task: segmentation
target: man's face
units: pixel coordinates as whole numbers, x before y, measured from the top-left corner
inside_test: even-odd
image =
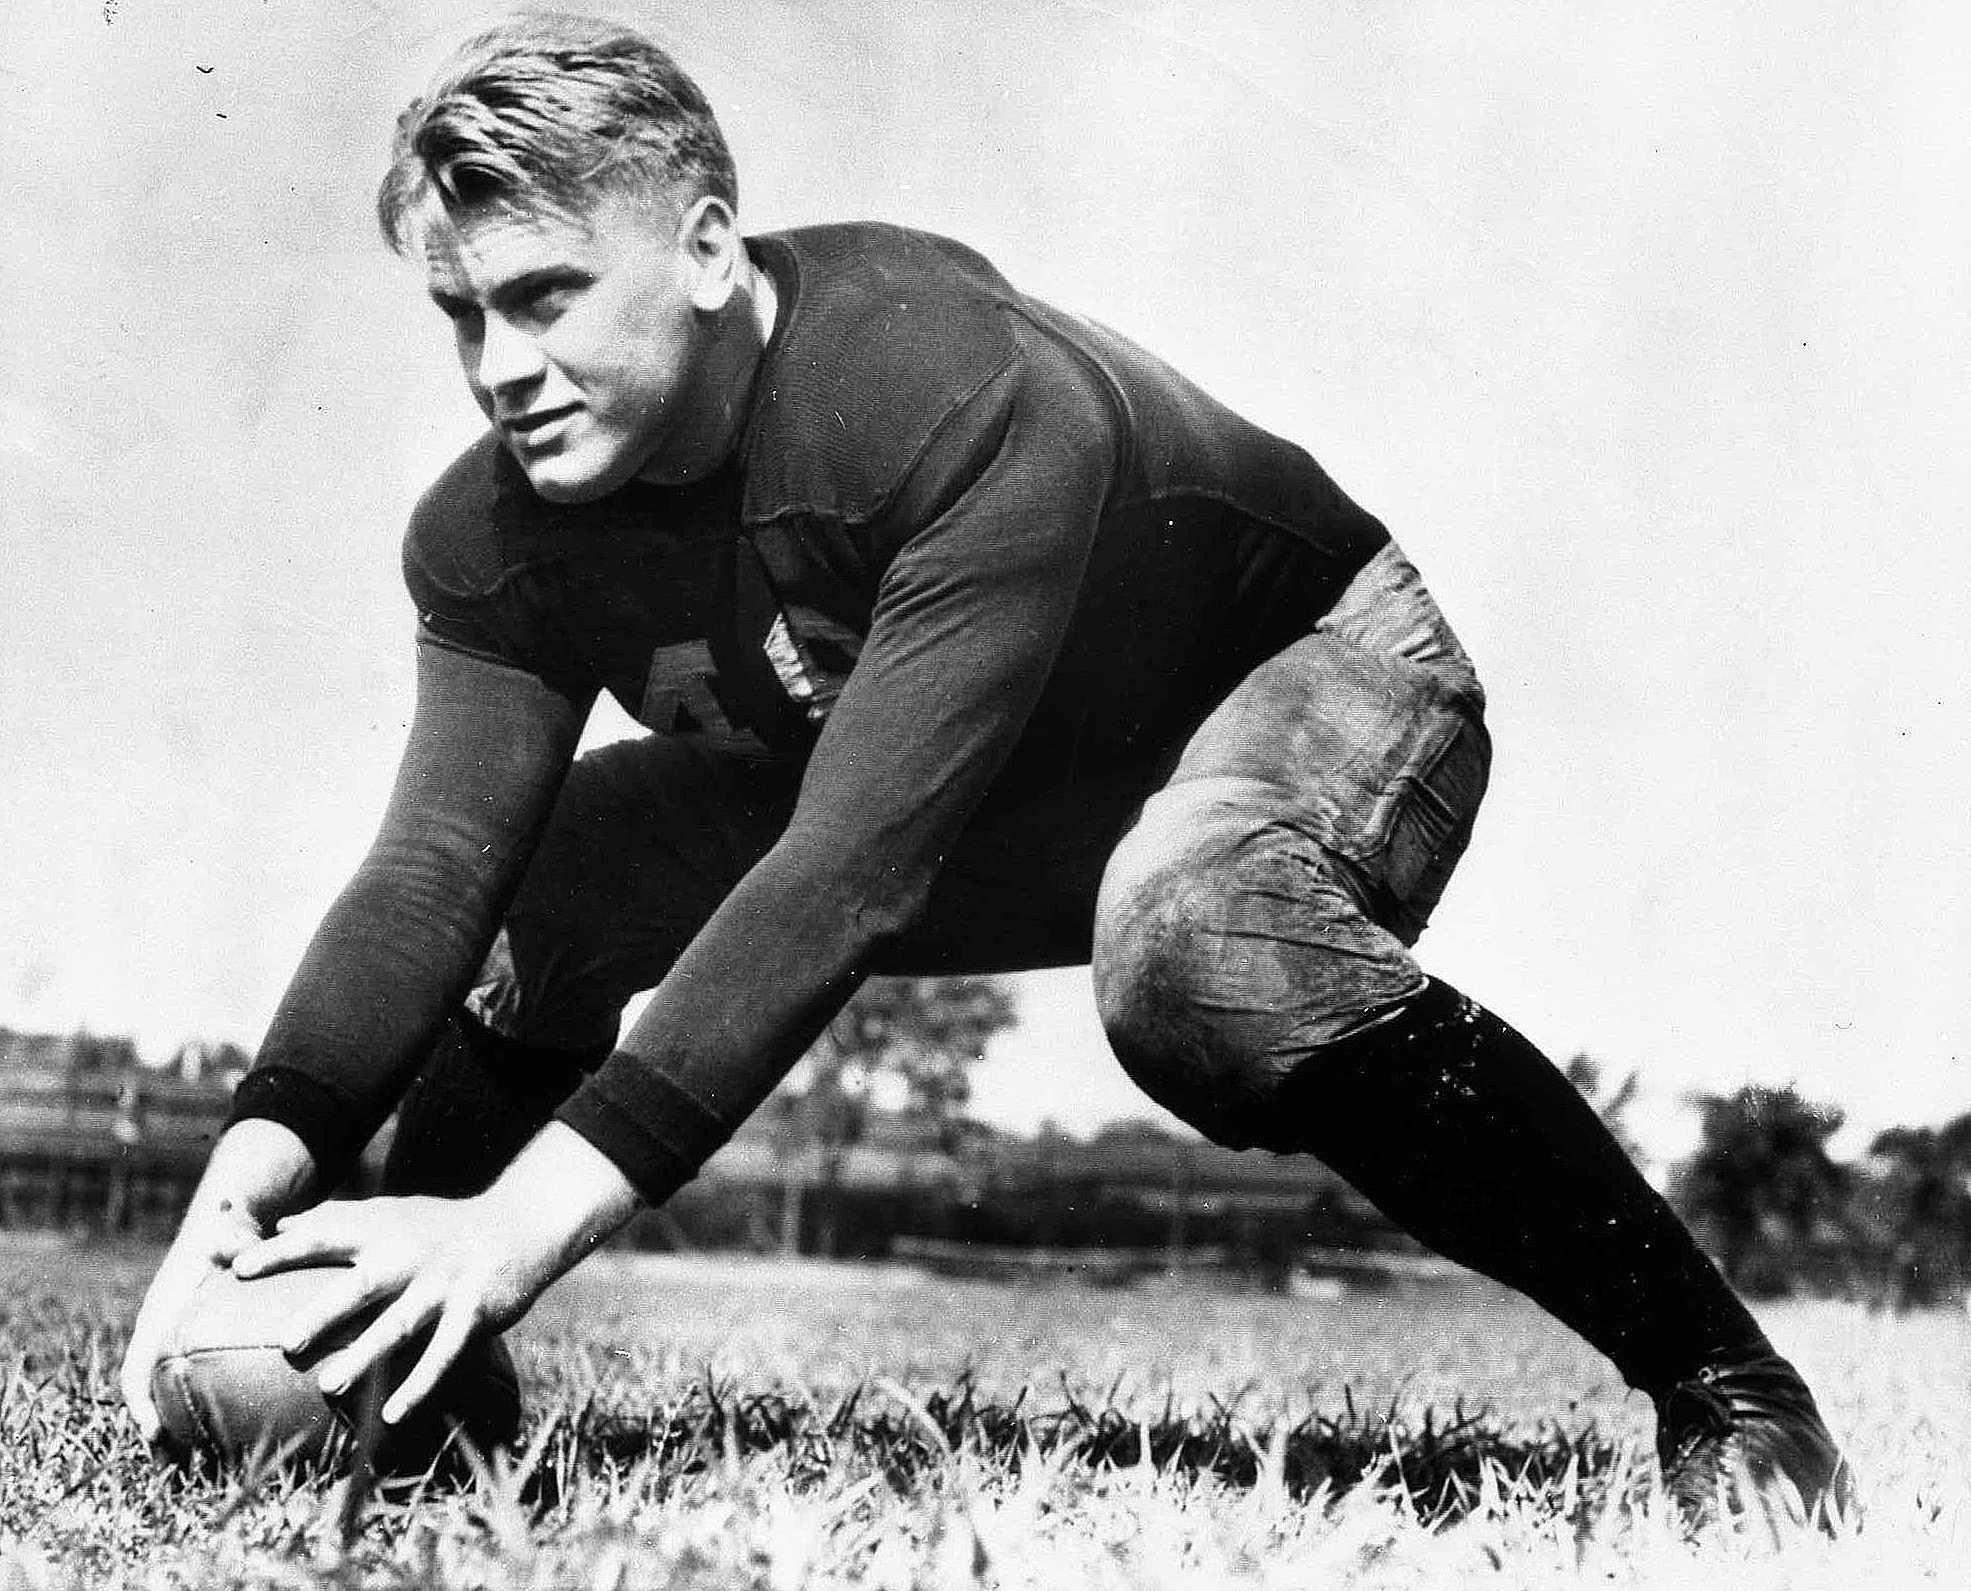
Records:
[[[602,496],[639,474],[665,475],[668,447],[693,426],[691,410],[709,331],[690,298],[690,257],[680,246],[676,215],[608,197],[580,224],[549,217],[531,219],[491,213],[431,224],[423,240],[430,295],[453,324],[458,355],[472,395],[539,493],[553,502],[582,502]]]

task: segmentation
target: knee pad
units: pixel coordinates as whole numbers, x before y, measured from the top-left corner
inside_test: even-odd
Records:
[[[1280,1086],[1308,1057],[1367,1025],[1424,987],[1424,976],[1396,936],[1369,919],[1340,862],[1301,829],[1243,791],[1185,786],[1162,791],[1116,851],[1098,901],[1092,970],[1098,1007],[1108,1037],[1127,1073],[1154,1099],[1216,1142],[1243,1149],[1265,1141]]]

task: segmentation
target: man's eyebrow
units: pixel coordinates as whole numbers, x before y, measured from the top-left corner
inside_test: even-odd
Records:
[[[493,307],[503,309],[521,302],[540,290],[557,287],[586,285],[594,279],[592,271],[574,265],[558,264],[524,270],[491,286],[483,295],[484,302]],[[441,309],[449,311],[474,305],[474,298],[434,285],[429,288],[430,299]]]

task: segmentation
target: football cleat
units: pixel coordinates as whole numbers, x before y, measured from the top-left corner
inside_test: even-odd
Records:
[[[1781,1523],[1812,1524],[1830,1532],[1837,1522],[1859,1518],[1853,1475],[1830,1433],[1805,1382],[1787,1360],[1769,1348],[1710,1364],[1657,1399],[1657,1447],[1665,1489],[1690,1529],[1700,1528],[1724,1515],[1755,1514],[1776,1530]]]

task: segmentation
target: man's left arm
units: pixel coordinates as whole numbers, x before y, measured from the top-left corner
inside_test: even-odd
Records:
[[[619,1165],[652,1203],[679,1188],[766,1097],[851,993],[879,952],[907,933],[921,915],[941,864],[1023,733],[1062,649],[1104,505],[1118,478],[1120,427],[1095,377],[1046,344],[1019,360],[951,422],[932,467],[956,488],[947,496],[920,471],[907,488],[938,507],[899,539],[881,582],[870,635],[811,757],[793,819],[775,846],[743,877],[682,955],[616,1052],[559,1111],[562,1119]]]

